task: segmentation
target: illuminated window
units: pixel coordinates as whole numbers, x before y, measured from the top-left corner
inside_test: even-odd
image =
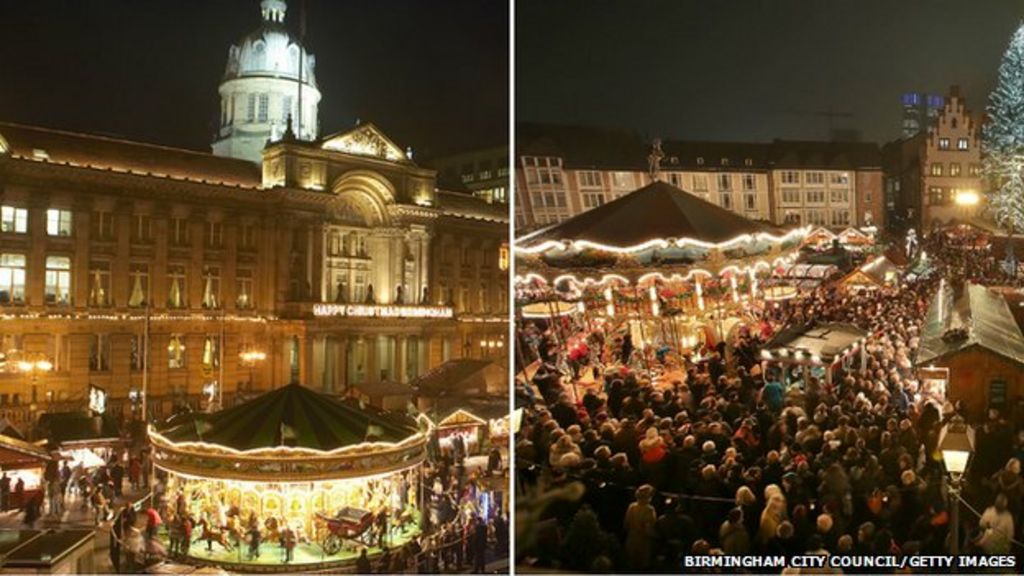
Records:
[[[171,334],[168,345],[168,368],[176,369],[185,367],[186,356],[185,353],[186,351],[184,335],[180,334]]]
[[[187,218],[181,217],[173,217],[170,221],[170,244],[177,246],[187,246],[190,242],[189,224]]]
[[[212,309],[219,308],[220,298],[220,269],[217,267],[208,266],[204,267],[203,276],[204,285],[202,303],[203,308]]]
[[[172,265],[168,267],[168,298],[167,305],[169,308],[176,309],[185,308],[187,301],[186,292],[187,288],[185,272],[185,267],[181,265]]]
[[[15,233],[22,234],[27,232],[27,223],[28,213],[26,209],[9,206],[2,206],[0,209],[0,231],[7,233]]]
[[[45,283],[45,297],[48,304],[66,305],[70,303],[71,265],[70,257],[51,256],[46,258]]]
[[[946,196],[945,189],[941,187],[930,187],[928,195],[930,205],[941,205],[946,203]]]
[[[957,150],[965,151],[969,149],[969,143],[967,138],[959,138],[957,144]]]
[[[223,223],[215,221],[207,222],[206,231],[206,246],[209,248],[220,248],[223,244]]]
[[[129,298],[128,305],[135,308],[145,307],[148,303],[149,291],[149,266],[145,263],[132,263],[130,267],[129,276],[131,290]]]
[[[252,270],[246,269],[240,269],[236,271],[236,308],[245,310],[254,308],[253,299],[253,285]]]
[[[949,168],[949,176],[959,176],[961,173],[961,163],[950,163]]]
[[[203,364],[206,368],[218,368],[220,365],[220,338],[217,336],[206,336],[204,340],[202,360]]]
[[[938,142],[938,150],[949,150],[950,146],[950,138],[940,138]]]
[[[628,172],[615,172],[612,174],[614,187],[625,188],[632,187],[634,183],[632,174]]]
[[[935,176],[943,176],[943,164],[939,162],[933,162],[930,166],[930,175]]]
[[[152,241],[152,220],[150,215],[146,214],[135,214],[134,219],[132,233],[132,241],[135,243],[148,243]]]
[[[90,269],[90,285],[89,306],[104,307],[110,305],[111,279],[110,262],[105,261],[91,262]]]
[[[835,185],[849,185],[849,174],[845,172],[831,172],[830,175],[830,184]]]
[[[509,247],[506,245],[504,245],[499,248],[499,269],[506,272],[509,268]]]
[[[24,303],[25,295],[26,257],[22,254],[16,254],[6,253],[0,255],[0,304]]]
[[[47,209],[47,234],[51,236],[70,236],[72,232],[72,214],[70,211],[58,209]]]
[[[977,177],[981,175],[981,165],[972,163],[969,167],[969,176],[973,177]]]

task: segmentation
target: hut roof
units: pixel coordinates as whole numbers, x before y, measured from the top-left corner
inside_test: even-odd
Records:
[[[980,285],[967,283],[961,295],[957,298],[952,287],[944,282],[942,288],[937,292],[930,305],[922,333],[917,363],[930,363],[949,355],[974,346],[979,346],[1017,363],[1024,364],[1024,336],[1006,299],[997,291]]]

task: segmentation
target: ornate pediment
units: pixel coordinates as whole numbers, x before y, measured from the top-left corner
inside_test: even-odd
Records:
[[[326,138],[322,145],[322,149],[362,156],[373,157],[394,162],[409,163],[405,153],[373,124],[364,124],[348,132],[334,135]]]

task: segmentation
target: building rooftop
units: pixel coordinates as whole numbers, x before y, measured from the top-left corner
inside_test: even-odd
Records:
[[[1020,314],[1015,315],[1008,300],[1019,302],[1019,297],[1006,298],[999,290],[967,282],[959,296],[953,287],[944,281],[931,302],[922,331],[917,363],[926,364],[975,346],[981,347],[1017,363],[1024,364],[1024,334],[1019,323],[1021,318]]]

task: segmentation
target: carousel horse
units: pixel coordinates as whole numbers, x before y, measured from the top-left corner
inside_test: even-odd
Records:
[[[264,521],[264,526],[265,530],[264,535],[264,540],[270,542],[277,542],[280,538],[280,524],[278,518],[271,516]]]
[[[243,540],[243,533],[240,514],[228,515],[224,529],[229,537],[230,535],[232,541],[239,545]]]
[[[394,519],[393,528],[400,532],[404,530],[406,526],[415,524],[417,516],[417,511],[411,507],[407,507]]]
[[[231,552],[233,548],[227,538],[228,530],[224,527],[216,526],[212,525],[208,518],[204,516],[197,526],[202,529],[202,533],[195,541],[206,541],[208,551],[212,551],[212,544],[215,542],[222,546],[226,551]]]

